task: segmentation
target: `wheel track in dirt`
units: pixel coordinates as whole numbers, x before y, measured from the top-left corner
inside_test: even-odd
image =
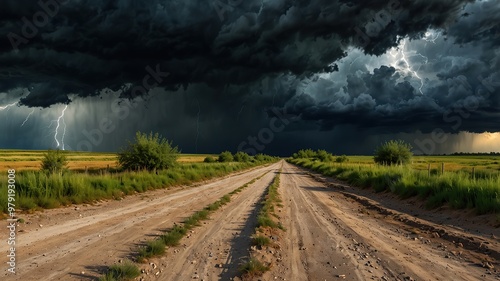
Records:
[[[222,178],[209,183],[190,188],[167,190],[158,190],[127,197],[121,201],[110,201],[99,206],[79,207],[85,216],[81,217],[74,217],[72,208],[64,208],[52,210],[45,210],[42,214],[26,215],[26,221],[36,221],[37,216],[50,217],[52,213],[58,219],[46,220],[46,225],[37,228],[34,224],[27,228],[27,232],[21,232],[17,234],[17,275],[11,275],[4,269],[2,280],[93,280],[102,273],[105,266],[115,263],[118,259],[126,257],[139,245],[151,235],[158,233],[166,225],[181,221],[184,217],[244,184],[268,171],[275,169],[278,164],[254,169]],[[2,243],[0,251],[7,252],[7,243]],[[6,265],[2,261],[2,269]]]
[[[178,281],[191,279],[210,280],[230,280],[239,276],[238,267],[242,260],[247,257],[252,235],[256,226],[257,213],[260,208],[259,203],[263,198],[266,189],[272,181],[278,169],[277,168],[244,189],[241,193],[233,195],[230,203],[226,205],[211,215],[209,220],[199,227],[194,228],[189,238],[184,238],[181,242],[182,246],[169,248],[166,256],[152,259],[148,262],[154,264],[160,269],[165,269],[158,276],[150,274],[140,276],[146,280],[173,280]],[[149,264],[141,266],[147,268]]]
[[[376,214],[366,212],[367,207],[341,193],[326,187],[326,185],[311,178],[306,170],[295,167],[287,163],[284,168],[282,181],[284,185],[281,190],[287,206],[285,217],[293,218],[285,225],[288,230],[284,239],[288,243],[283,246],[283,265],[266,274],[264,280],[273,280],[277,278],[289,280],[297,280],[293,277],[300,276],[299,280],[330,280],[334,276],[349,280],[409,280],[413,278],[417,280],[498,280],[498,275],[490,274],[472,261],[477,256],[466,249],[451,249],[442,243],[443,239],[435,239],[428,244],[401,228],[402,222]],[[464,252],[458,256],[450,254],[451,250]],[[333,271],[328,266],[336,267]],[[469,233],[463,233],[466,237]]]

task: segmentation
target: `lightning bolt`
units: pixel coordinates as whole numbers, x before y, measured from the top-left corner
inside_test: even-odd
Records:
[[[422,89],[424,85],[423,79],[419,76],[417,71],[419,70],[421,66],[417,70],[413,70],[411,65],[408,60],[406,49],[406,47],[407,39],[404,39],[398,48],[394,50],[394,49],[390,51],[390,54],[395,58],[399,55],[401,56],[401,60],[403,61],[405,65],[404,72],[409,73],[410,73],[420,81],[419,93],[420,92],[423,96],[423,92]],[[426,59],[428,59],[426,57],[420,54],[418,54]],[[396,64],[395,68],[399,68]]]
[[[200,104],[198,98],[197,101],[198,107],[197,120],[197,124],[196,128],[197,132],[195,143],[195,152],[198,153],[198,147],[199,131],[199,125],[201,109]]]
[[[4,105],[6,106],[0,106],[0,111],[5,110],[5,109],[9,110],[10,108],[11,107],[17,104],[19,102],[13,102],[15,103]]]
[[[64,140],[66,129],[66,124],[64,120],[64,115],[68,105],[65,105],[65,106],[57,120],[54,120],[57,124],[55,131],[54,138],[57,144],[57,148],[58,146],[59,148],[62,143],[62,150],[64,150]],[[60,144],[57,138],[58,133],[61,121],[61,119],[64,126],[63,128],[63,132],[61,140],[61,142]]]
[[[29,120],[30,116],[34,113],[35,109],[33,107],[33,109],[28,115],[22,124],[21,127],[23,127],[25,123]]]

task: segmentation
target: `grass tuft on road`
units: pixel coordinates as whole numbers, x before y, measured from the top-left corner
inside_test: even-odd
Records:
[[[254,277],[260,276],[271,268],[265,265],[257,259],[252,257],[249,261],[244,263],[240,265],[239,270],[242,274],[243,279],[250,279]]]
[[[121,264],[117,264],[110,266],[108,271],[105,275],[100,278],[99,277],[99,281],[127,281],[132,280],[140,275],[140,271],[138,267],[133,263],[130,261],[126,260]]]

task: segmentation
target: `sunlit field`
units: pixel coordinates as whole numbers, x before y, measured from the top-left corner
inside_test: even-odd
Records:
[[[472,171],[473,166],[476,171],[480,170],[495,171],[500,172],[500,155],[482,156],[477,156],[473,155],[469,156],[459,155],[455,156],[451,155],[449,156],[413,156],[411,167],[417,170],[427,170],[429,167],[429,163],[431,169],[436,169],[441,170],[442,165],[444,162],[444,167],[446,171]],[[374,165],[373,156],[348,156],[348,164]]]
[[[68,168],[71,170],[96,170],[108,168],[117,168],[117,155],[113,153],[81,152],[64,151],[68,161]],[[0,171],[5,171],[9,169],[16,169],[16,171],[29,170],[36,170],[40,169],[41,161],[46,151],[33,150],[29,151],[21,150],[0,150]],[[178,159],[178,162],[183,163],[200,163],[210,154],[181,154]]]

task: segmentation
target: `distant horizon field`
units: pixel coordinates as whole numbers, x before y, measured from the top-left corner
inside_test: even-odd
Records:
[[[481,170],[500,171],[500,155],[463,155],[427,156],[415,155],[412,160],[412,168],[420,170],[427,170],[430,163],[432,169],[440,169],[443,162],[447,171],[469,170],[473,167],[477,170]],[[37,170],[40,166],[40,162],[47,150],[0,149],[0,171],[4,171],[9,169],[24,170]],[[73,170],[92,169],[101,169],[109,167],[113,168],[117,167],[116,157],[116,153],[112,152],[87,152],[61,151],[67,155],[69,169]],[[190,153],[181,153],[178,159],[179,163],[190,163],[203,162],[204,158],[208,156],[218,157],[218,154],[212,154],[202,153],[198,154]],[[367,155],[347,155],[348,159],[348,164],[369,165],[374,165],[373,156]]]
[[[71,170],[83,170],[87,169],[92,170],[110,168],[117,168],[117,157],[116,153],[108,152],[85,152],[61,151],[66,154],[68,162],[68,168]],[[40,169],[41,161],[47,150],[20,150],[0,149],[0,171],[5,171],[9,169],[15,169],[19,171],[24,170],[36,170]],[[181,153],[178,159],[178,162],[183,163],[193,163],[202,162],[208,156],[216,156],[216,154],[183,154]]]

